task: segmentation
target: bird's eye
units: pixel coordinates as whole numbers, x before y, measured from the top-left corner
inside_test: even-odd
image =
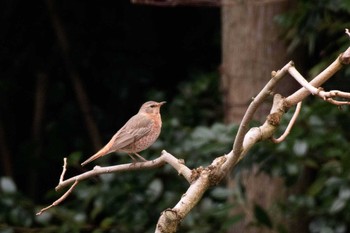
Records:
[[[152,108],[155,108],[156,106],[157,105],[153,104],[149,106]]]

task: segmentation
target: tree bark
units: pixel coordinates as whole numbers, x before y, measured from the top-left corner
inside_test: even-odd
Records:
[[[233,122],[239,124],[251,100],[266,83],[270,79],[272,70],[278,69],[288,62],[285,44],[280,38],[281,34],[275,20],[275,16],[284,12],[288,9],[291,1],[272,1],[244,0],[242,1],[237,1],[232,5],[224,5],[222,8],[222,54],[221,77],[221,87],[223,94],[223,98],[225,118],[226,123]],[[239,222],[232,226],[232,228],[228,231],[237,233],[242,232],[248,233],[259,232],[275,232],[273,229],[252,227],[251,223],[255,220],[253,211],[254,205],[258,205],[262,207],[266,210],[271,210],[276,202],[284,199],[286,191],[281,178],[272,177],[259,171],[259,165],[253,165],[252,169],[241,172],[242,182],[246,189],[246,202],[241,205],[240,208],[235,208],[232,214],[243,213],[245,217]],[[256,115],[257,119],[260,120],[267,115],[271,104],[267,104],[259,109]],[[282,94],[286,94],[292,91],[293,85],[285,85],[281,84],[284,90],[279,90]],[[228,177],[228,187],[235,188],[236,185],[234,177]],[[269,214],[273,221],[279,218],[275,211],[268,211]],[[236,202],[233,197],[229,201]]]
[[[245,111],[251,100],[269,79],[271,75],[271,70],[280,68],[288,61],[286,49],[285,45],[280,38],[281,34],[275,20],[275,16],[286,11],[290,1],[272,1],[244,0],[232,5],[227,5],[222,7],[222,66],[221,85],[223,93],[223,97],[225,116],[226,122],[234,122],[239,123],[243,116]],[[267,107],[261,109],[258,115],[264,117],[269,108]],[[290,91],[286,85],[286,91]]]

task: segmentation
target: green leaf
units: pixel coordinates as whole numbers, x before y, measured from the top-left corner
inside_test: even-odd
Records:
[[[242,220],[244,216],[243,214],[237,214],[239,215],[235,215],[231,217],[227,220],[225,221],[223,225],[223,229],[228,229],[234,225],[235,224]]]
[[[308,195],[313,196],[315,196],[324,188],[325,184],[325,183],[327,179],[326,177],[321,177],[319,178],[311,185],[307,191]]]
[[[257,221],[262,224],[266,226],[271,229],[272,229],[273,225],[271,220],[267,212],[262,208],[258,205],[255,205],[254,208],[254,214]]]

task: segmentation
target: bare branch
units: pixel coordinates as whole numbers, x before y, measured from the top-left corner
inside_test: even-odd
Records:
[[[170,228],[177,229],[177,227],[181,221],[199,201],[203,195],[205,191],[209,188],[210,184],[208,178],[210,171],[205,168],[197,180],[189,187],[187,191],[173,209],[168,209],[164,211],[158,221],[155,233],[168,232],[175,232],[169,229]],[[168,229],[165,231],[163,230]]]
[[[49,206],[46,207],[42,209],[37,213],[36,214],[36,215],[40,215],[44,212],[53,207],[56,206],[66,199],[72,192],[79,182],[80,181],[76,180],[75,181],[71,187],[58,199]]]
[[[341,101],[335,100],[331,98],[327,99],[326,100],[326,101],[332,104],[339,106],[346,105],[350,105],[350,102],[348,101]]]
[[[174,208],[163,211],[158,221],[155,233],[172,232],[176,232],[178,226],[182,220],[192,209],[199,201],[205,192],[210,186],[215,185],[219,183],[224,174],[221,168],[227,159],[225,158],[228,156],[222,156],[217,158],[213,161],[211,165],[205,168],[200,167],[192,171],[192,174],[196,179],[190,186],[185,194],[181,198]]]
[[[293,62],[289,62],[289,63],[285,65],[282,69],[276,72],[272,72],[272,77],[270,80],[257,96],[253,100],[249,106],[243,118],[238,130],[233,146],[233,156],[229,158],[228,162],[232,167],[238,161],[242,158],[241,154],[243,150],[242,145],[243,147],[243,142],[246,134],[248,130],[249,124],[253,117],[256,111],[263,101],[271,94],[273,89],[277,84],[280,79],[287,73],[289,67],[293,66]]]
[[[260,126],[251,128],[247,133],[244,138],[243,149],[240,157],[241,160],[246,154],[257,142],[269,139],[273,136],[273,134],[279,125],[282,118],[282,117],[286,111],[286,107],[284,102],[285,100],[281,95],[277,94],[274,96],[273,103],[270,113],[267,117],[265,122]]]
[[[183,175],[188,182],[191,183],[191,170],[184,165],[183,161],[179,160],[169,153],[163,150],[161,156],[153,160],[145,162],[140,162],[124,164],[117,165],[104,167],[96,166],[91,170],[63,181],[58,184],[55,189],[58,190],[72,183],[76,180],[84,180],[88,178],[103,174],[106,174],[116,172],[132,171],[139,170],[151,169],[156,168],[162,166],[166,163],[168,163],[176,169],[180,175]]]
[[[338,105],[349,105],[350,103],[349,101],[342,101],[334,100],[334,97],[339,97],[346,98],[350,99],[350,93],[336,90],[334,90],[327,92],[321,89],[322,88],[317,88],[313,86],[296,70],[294,66],[293,66],[288,69],[289,72],[295,79],[297,81],[312,94],[318,96],[324,100],[333,104]]]
[[[350,46],[343,54],[339,55],[337,59],[323,71],[313,79],[310,82],[311,85],[317,88],[319,87],[329,79],[338,71],[342,68],[344,64],[349,64],[350,60]],[[295,105],[299,102],[306,98],[310,93],[305,87],[303,87],[291,95],[286,98],[286,105],[289,107]]]
[[[318,95],[326,101],[339,106],[340,105],[350,105],[350,102],[348,101],[341,101],[333,99],[336,98],[334,97],[350,99],[350,93],[346,92],[339,91],[337,90],[333,90],[328,92],[321,90]]]
[[[67,158],[64,158],[64,163],[62,172],[59,180],[59,184],[63,182],[65,173],[66,171],[67,162]]]
[[[234,142],[232,151],[228,154],[217,158],[206,168],[201,167],[191,170],[184,165],[184,161],[176,158],[174,156],[163,150],[160,157],[151,161],[132,163],[105,167],[95,166],[92,170],[65,180],[64,175],[66,171],[66,160],[65,160],[59,183],[56,188],[57,190],[72,184],[68,191],[51,205],[41,210],[38,215],[62,202],[73,190],[77,185],[81,181],[94,176],[107,173],[151,169],[162,166],[167,163],[177,170],[190,184],[186,192],[172,209],[167,209],[163,211],[158,221],[156,229],[156,233],[175,232],[183,218],[187,215],[200,200],[206,190],[210,187],[219,183],[228,173],[247,153],[257,142],[273,138],[274,133],[278,127],[283,116],[288,109],[297,104],[296,110],[284,134],[279,139],[272,139],[275,143],[284,140],[290,131],[298,116],[301,106],[301,101],[311,93],[321,96],[324,100],[338,105],[343,104],[348,104],[348,101],[335,100],[334,98],[343,98],[350,99],[350,93],[334,90],[327,93],[318,87],[326,81],[345,64],[350,64],[350,47],[342,54],[328,67],[310,82],[307,82],[302,76],[294,67],[293,62],[289,62],[281,70],[272,73],[272,78],[250,104],[242,120]],[[285,98],[278,94],[274,94],[274,89],[280,79],[289,72],[303,87],[291,95]],[[266,98],[271,95],[274,95],[273,102],[270,113],[267,117],[265,122],[260,126],[249,129],[249,125],[256,111]]]
[[[192,172],[185,164],[184,160],[180,159],[178,159],[164,150],[163,150],[161,155],[161,159],[162,157],[166,163],[167,163],[177,170],[179,175],[182,175],[190,184],[192,181],[192,177],[191,179]]]
[[[310,84],[298,71],[294,66],[290,66],[288,70],[289,74],[303,87],[307,89],[312,95],[317,95],[319,91],[319,89]]]
[[[272,142],[277,143],[279,143],[285,140],[285,139],[289,134],[299,114],[301,109],[302,103],[303,102],[299,102],[297,105],[296,109],[285,131],[280,137],[276,139],[273,137],[271,138]]]
[[[206,168],[202,168],[202,167],[192,170],[192,176],[196,179],[191,185],[178,203],[174,208],[165,210],[162,214],[158,221],[155,233],[166,232],[175,232],[179,223],[199,201],[204,193],[210,186],[215,185],[220,182],[227,173],[246,153],[256,142],[270,138],[277,127],[279,123],[279,119],[276,123],[273,119],[267,119],[265,123],[262,126],[253,128],[247,132],[245,136],[243,134],[243,140],[240,152],[236,156],[234,150],[233,150],[227,155],[216,158],[211,165]],[[289,62],[280,72],[274,72],[271,80],[253,101],[258,101],[254,103],[261,104],[266,97],[272,92],[273,87],[277,84],[278,80],[284,76],[287,72],[288,68],[293,62]],[[274,103],[270,115],[283,114],[284,110],[283,104],[284,100],[280,95],[276,94],[274,99]],[[255,111],[259,105],[251,105],[250,115],[246,117],[247,121],[241,121],[248,124],[252,118]]]
[[[206,168],[201,167],[193,170],[191,175],[197,178],[191,185],[178,203],[174,208],[165,210],[162,214],[158,221],[155,233],[166,232],[175,232],[179,223],[199,201],[204,193],[210,186],[215,185],[220,182],[227,173],[249,150],[257,142],[271,137],[276,128],[278,127],[281,116],[285,113],[284,98],[276,93],[274,100],[270,116],[262,126],[253,128],[248,131],[243,138],[243,140],[240,153],[235,155],[234,149],[227,155],[216,158],[210,166]],[[264,94],[259,93],[259,95],[254,100],[256,100],[261,104],[264,98],[266,98],[272,91],[272,89],[280,78],[287,73],[287,69],[293,62],[289,62],[281,71],[273,74],[272,82],[264,87]],[[245,122],[248,124],[250,120]]]
[[[169,153],[163,150],[161,156],[154,160],[144,162],[140,162],[125,164],[118,165],[105,167],[96,166],[91,170],[76,176],[70,178],[64,181],[64,176],[66,171],[67,161],[65,157],[64,160],[63,170],[60,177],[59,184],[55,187],[56,191],[73,183],[73,184],[66,193],[51,205],[43,209],[36,214],[38,215],[62,202],[72,191],[77,184],[81,181],[98,175],[117,172],[129,171],[149,169],[159,167],[167,163],[173,167],[177,170],[179,175],[182,175],[190,184],[193,180],[192,171],[185,165],[183,160],[179,160]]]

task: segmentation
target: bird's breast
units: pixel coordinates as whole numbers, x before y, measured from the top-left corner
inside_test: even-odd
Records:
[[[157,139],[160,135],[161,129],[162,124],[160,116],[158,116],[153,118],[149,132],[148,132],[137,140],[122,149],[122,151],[124,151],[128,153],[136,153],[144,150],[151,146]]]

